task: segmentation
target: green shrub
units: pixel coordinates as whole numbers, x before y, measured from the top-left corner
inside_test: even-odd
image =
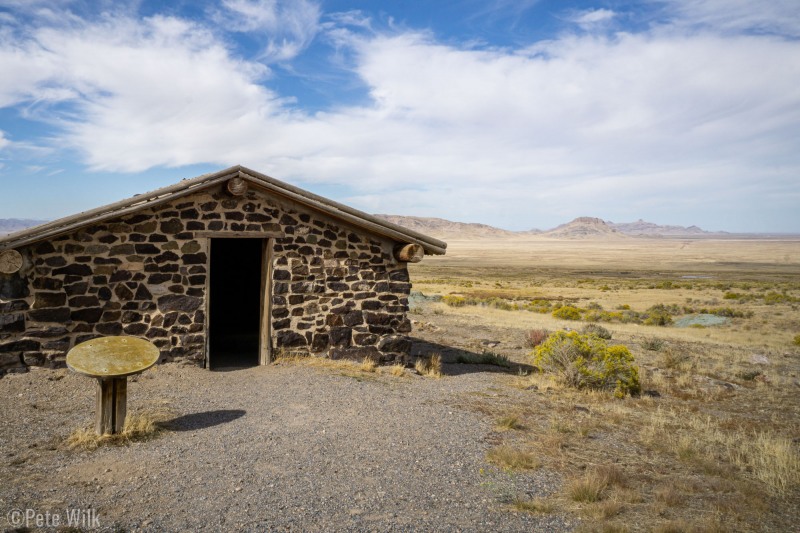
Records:
[[[503,310],[512,311],[519,310],[519,305],[515,303],[510,302],[504,299],[496,297],[492,297],[486,299],[480,300],[476,300],[475,303],[471,302],[466,302],[472,305],[480,305],[484,306]]]
[[[672,314],[677,314],[680,312],[676,309],[673,309],[673,307],[669,307],[662,304],[658,304],[648,309],[643,323],[646,325],[667,326],[673,323]]]
[[[771,291],[763,296],[765,305],[772,305],[782,303],[797,303],[800,299],[796,297],[791,296],[785,293],[778,293],[774,291]]]
[[[622,312],[616,311],[588,311],[584,317],[585,320],[591,322],[626,322],[626,317]]]
[[[612,334],[609,330],[602,326],[597,324],[588,324],[582,328],[582,333],[588,335],[593,335],[602,339],[607,340],[612,339]]]
[[[530,302],[523,307],[529,311],[540,313],[548,313],[552,310],[552,306],[550,302],[546,300],[540,299],[535,299]]]
[[[768,305],[773,305],[778,303],[782,303],[786,300],[786,296],[773,291],[771,291],[764,295],[764,303]]]
[[[736,318],[747,318],[752,317],[753,314],[752,311],[747,311],[735,310],[729,307],[720,307],[708,309],[708,313],[711,314],[723,317]]]
[[[569,385],[578,388],[613,389],[616,396],[622,397],[628,394],[638,394],[640,390],[638,369],[634,364],[634,359],[627,347],[620,345],[608,346],[603,339],[590,335],[582,335],[576,332],[559,331],[550,335],[548,339],[534,350],[534,364],[543,370],[557,374]]]
[[[644,325],[666,326],[671,325],[673,321],[670,315],[663,313],[660,312],[656,313],[648,314],[648,317],[643,321]]]
[[[688,314],[709,314],[731,318],[752,318],[754,315],[753,311],[747,310],[737,310],[730,307],[703,307],[683,306],[683,313]]]
[[[793,340],[794,345],[800,346],[800,334],[799,334],[795,336]]]
[[[463,307],[467,303],[465,298],[463,296],[453,295],[444,295],[442,301],[447,305],[453,307]]]
[[[554,317],[566,320],[580,320],[581,316],[581,313],[579,309],[572,306],[562,306],[551,313]]]

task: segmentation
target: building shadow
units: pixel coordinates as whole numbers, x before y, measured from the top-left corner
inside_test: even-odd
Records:
[[[507,366],[497,364],[475,363],[485,358],[485,353],[437,343],[414,337],[408,337],[412,342],[410,353],[412,360],[423,357],[429,357],[435,354],[441,355],[442,364],[442,374],[453,376],[475,373],[492,372],[514,374],[535,372],[536,368],[528,364],[509,361]]]
[[[189,431],[208,428],[233,421],[245,415],[247,411],[238,410],[219,410],[188,414],[177,417],[159,424],[161,428],[171,431]]]

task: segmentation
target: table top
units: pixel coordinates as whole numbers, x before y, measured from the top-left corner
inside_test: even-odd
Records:
[[[66,360],[67,366],[72,370],[92,377],[103,378],[122,377],[139,373],[153,366],[158,360],[160,353],[159,349],[148,341],[134,337],[124,336],[112,336],[93,339],[80,344],[71,349],[67,355]]]

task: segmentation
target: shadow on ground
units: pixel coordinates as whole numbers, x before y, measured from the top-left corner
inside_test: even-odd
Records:
[[[462,360],[474,360],[482,357],[482,353],[457,347],[435,343],[418,338],[410,337],[412,344],[410,354],[412,358],[423,357],[428,357],[434,354],[440,354],[443,363],[442,374],[452,376],[484,372],[497,372],[517,374],[521,373],[532,373],[536,368],[527,364],[510,361],[508,366],[503,366],[492,364],[483,364],[463,363]]]
[[[159,425],[163,428],[172,431],[188,431],[207,428],[233,421],[245,415],[247,411],[241,410],[217,410],[183,415],[178,417],[164,422]]]

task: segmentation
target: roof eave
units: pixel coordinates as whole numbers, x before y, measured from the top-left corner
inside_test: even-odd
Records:
[[[236,166],[216,173],[204,175],[190,179],[186,179],[172,185],[110,204],[19,231],[0,238],[0,250],[19,247],[62,235],[92,224],[98,223],[138,211],[147,207],[156,206],[187,195],[201,189],[227,180],[238,175],[240,167]]]
[[[428,255],[445,255],[447,243],[382,219],[361,211],[283,182],[241,166],[240,177],[274,193],[288,198],[296,202],[323,212],[361,228],[402,242],[420,244]]]
[[[428,255],[445,255],[447,243],[382,219],[275,179],[239,165],[218,172],[184,180],[176,184],[93,209],[0,237],[0,250],[20,247],[75,231],[90,224],[99,223],[149,207],[156,206],[224,182],[233,177],[239,177],[261,188],[366,230],[400,242],[420,244]]]

